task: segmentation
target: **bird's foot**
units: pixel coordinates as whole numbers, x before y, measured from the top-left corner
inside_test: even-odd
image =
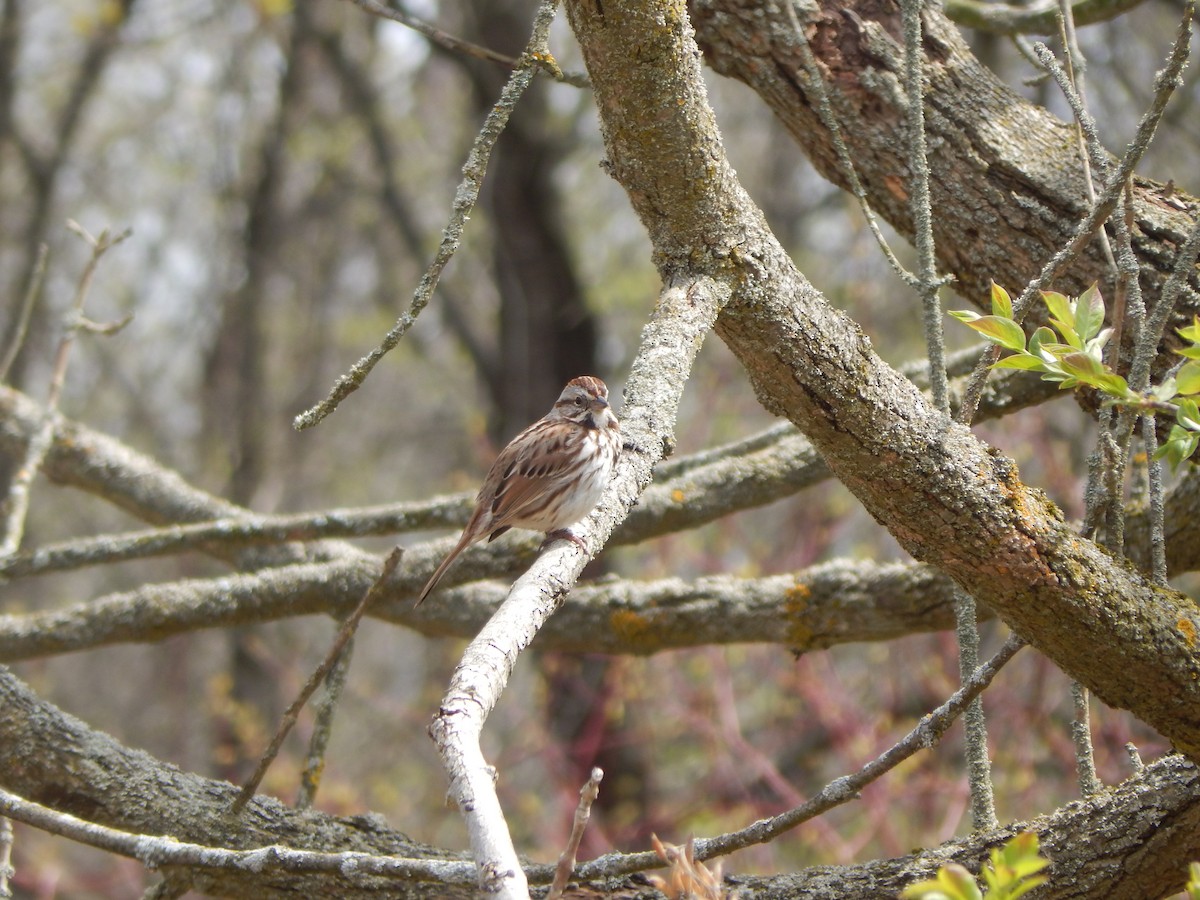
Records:
[[[588,548],[584,540],[569,530],[565,528],[546,533],[545,539],[542,544],[540,550],[544,550],[550,544],[557,540],[562,539],[568,540],[574,543],[582,549],[586,555]]]

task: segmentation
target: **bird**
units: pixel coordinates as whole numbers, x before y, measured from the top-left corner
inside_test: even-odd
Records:
[[[569,380],[549,413],[513,438],[492,465],[477,496],[474,509],[457,544],[440,563],[420,593],[415,605],[421,605],[462,551],[486,537],[489,542],[514,527],[546,532],[546,541],[561,538],[571,540],[587,551],[585,544],[568,527],[585,517],[597,504],[615,468],[622,446],[619,423],[609,404],[607,385],[598,377],[587,375]]]

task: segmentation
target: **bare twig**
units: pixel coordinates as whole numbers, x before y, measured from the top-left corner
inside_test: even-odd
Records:
[[[374,0],[349,0],[355,5],[372,15],[400,23],[418,32],[435,44],[447,50],[500,64],[513,70],[522,64],[520,60],[450,34],[402,9],[382,5]],[[589,86],[585,75],[578,73],[564,73],[559,70],[547,68],[546,72],[559,81],[579,87]]]
[[[10,370],[24,342],[33,310],[39,297],[45,274],[48,251],[48,246],[43,242],[38,248],[30,279],[20,306],[15,327],[12,331],[12,336],[0,362],[0,382],[6,381]]]
[[[1157,301],[1149,312],[1130,368],[1129,383],[1132,390],[1142,392],[1148,388],[1153,360],[1168,320],[1186,286],[1200,254],[1200,219],[1198,219],[1188,237],[1180,247],[1172,264],[1172,270],[1165,283]],[[1192,4],[1187,7],[1189,14],[1196,7]]]
[[[328,873],[352,881],[382,876],[411,881],[427,881],[442,884],[469,884],[473,878],[473,868],[469,863],[446,860],[383,856],[351,851],[336,853],[300,850],[276,844],[249,850],[235,850],[180,841],[174,837],[131,833],[91,822],[39,805],[0,788],[0,814],[55,835],[140,861],[149,868],[160,869],[171,866],[263,872]]]
[[[314,705],[314,726],[304,767],[300,779],[300,790],[296,804],[297,808],[306,809],[311,807],[320,784],[325,764],[325,755],[332,732],[333,718],[344,687],[353,653],[354,640],[352,635],[338,655],[334,665],[325,678],[325,691]]]
[[[1059,66],[1049,49],[1040,42],[1034,45],[1034,54],[1059,85],[1072,110],[1076,126],[1076,136],[1089,204],[1093,204],[1097,201],[1093,173],[1093,161],[1101,179],[1107,179],[1108,160],[1105,158],[1094,119],[1087,108],[1084,78],[1086,62],[1078,45],[1071,6],[1068,0],[1059,0],[1059,22],[1060,36],[1064,49],[1064,66]],[[1106,231],[1102,227],[1097,234],[1110,269],[1116,271],[1116,259]]]
[[[923,51],[921,12],[922,0],[902,0],[901,7],[905,54],[904,80],[908,118],[908,155],[911,173],[909,205],[915,228],[915,245],[918,256],[918,274],[913,285],[920,297],[932,401],[949,422],[950,410],[949,384],[946,369],[939,286],[946,280],[938,275],[932,217],[929,169],[925,133]],[[978,698],[968,706],[964,716],[966,768],[970,790],[973,826],[978,830],[994,827],[996,818],[986,724],[982,701]],[[958,591],[955,604],[956,640],[958,649],[960,679],[966,680],[978,665],[980,640],[975,598],[965,591]]]
[[[1155,458],[1158,447],[1155,416],[1145,415],[1140,418],[1142,429],[1142,437],[1146,459],[1146,470],[1148,483],[1149,517],[1151,525],[1151,575],[1158,584],[1166,586],[1168,582],[1164,523],[1165,517],[1165,504],[1162,471],[1162,461]]]
[[[14,843],[14,836],[11,821],[7,816],[0,815],[0,898],[7,900],[13,896],[9,882],[11,878],[15,875],[15,871],[11,863],[12,851]]]
[[[50,447],[54,432],[54,420],[64,385],[78,320],[81,316],[99,262],[106,252],[124,240],[130,233],[128,229],[111,238],[106,228],[98,237],[92,236],[75,222],[68,220],[68,228],[78,234],[90,245],[92,252],[78,283],[75,295],[56,354],[42,420],[27,446],[25,456],[10,485],[5,514],[3,540],[0,544],[0,560],[10,557],[19,549],[23,537],[28,508],[31,485]]]
[[[191,550],[211,550],[215,546],[232,546],[317,540],[333,537],[361,537],[393,534],[426,529],[462,527],[470,510],[471,496],[465,493],[412,503],[278,515],[248,514],[204,522],[90,537],[48,545],[0,561],[0,576],[11,579],[146,558]]]
[[[1074,711],[1074,718],[1071,724],[1071,732],[1075,750],[1076,773],[1081,795],[1088,798],[1100,792],[1103,786],[1098,777],[1095,765],[1090,725],[1090,693],[1086,687],[1073,680],[1071,688]]]
[[[554,878],[547,896],[547,900],[557,900],[561,897],[576,864],[578,849],[590,818],[592,805],[598,796],[600,783],[604,774],[601,768],[593,766],[588,781],[580,788],[580,798],[575,812],[571,831],[567,844],[559,858],[556,868]]]
[[[901,0],[902,21],[904,30],[905,60],[904,80],[908,118],[909,200],[910,211],[913,218],[919,271],[914,285],[922,303],[924,335],[928,357],[932,400],[935,407],[949,417],[949,397],[939,292],[942,281],[937,272],[930,194],[930,177],[925,136],[923,51],[921,15],[922,0]]]
[[[945,11],[948,18],[963,26],[1001,35],[1050,34],[1055,30],[1060,7],[1057,0],[1032,3],[1028,5],[991,2],[984,0],[946,0]],[[1079,25],[1088,25],[1111,20],[1141,4],[1144,0],[1076,0],[1071,6],[1073,20]]]
[[[543,0],[536,13],[531,38],[517,66],[485,120],[463,166],[463,178],[455,192],[452,213],[435,256],[416,288],[408,310],[401,316],[379,345],[337,380],[327,398],[295,417],[293,425],[299,431],[316,425],[336,409],[340,402],[360,387],[376,364],[394,348],[415,323],[418,316],[428,303],[446,266],[460,246],[466,222],[477,201],[492,150],[520,98],[531,83],[538,69],[556,65],[548,50],[548,34],[555,10],[555,3]]]
[[[255,771],[242,788],[232,807],[237,814],[254,795],[262,778],[273,761],[307,701],[337,663],[366,611],[379,596],[403,556],[403,548],[396,547],[386,559],[380,575],[367,591],[357,607],[342,624],[324,660],[314,671],[300,693],[286,711],[276,732]]]
[[[1089,203],[1096,203],[1093,167],[1103,180],[1110,180],[1109,161],[1101,144],[1096,124],[1087,107],[1084,86],[1085,60],[1078,46],[1071,7],[1067,0],[1060,0],[1060,36],[1064,50],[1065,64],[1060,66],[1047,46],[1039,42],[1032,48],[1041,64],[1057,83],[1073,112],[1080,158]],[[1106,520],[1114,511],[1118,519],[1123,515],[1119,498],[1124,478],[1124,463],[1128,457],[1126,440],[1112,436],[1113,414],[1102,414],[1094,458],[1100,464],[1090,467],[1086,496],[1106,511]],[[1090,720],[1090,691],[1083,685],[1073,680],[1071,688],[1074,714],[1071,730],[1079,789],[1083,797],[1093,796],[1103,788],[1096,770]],[[1133,262],[1132,279],[1122,279],[1127,270],[1119,268],[1106,230],[1101,226],[1097,233],[1124,308],[1130,286],[1138,293],[1136,263],[1123,214],[1111,217],[1121,241],[1121,258],[1124,263]],[[1122,523],[1114,530],[1106,528],[1106,537],[1120,538]],[[1131,203],[1128,190],[1123,190],[1127,206]]]
[[[461,53],[483,60],[499,63],[510,68],[517,68],[518,59],[454,36],[421,19],[393,6],[386,6],[373,0],[350,0],[359,8],[374,16],[399,23],[425,36],[430,42],[450,51]]]
[[[380,179],[379,199],[382,209],[387,213],[412,257],[417,260],[426,254],[426,235],[410,202],[401,189],[399,155],[394,148],[385,113],[386,106],[379,96],[374,81],[343,45],[344,34],[331,29],[319,32],[319,43],[344,86],[348,108],[360,119],[375,159],[375,168]],[[441,284],[441,311],[443,320],[467,351],[477,372],[486,385],[497,385],[500,380],[498,364],[493,349],[477,332],[470,318],[464,311],[472,306],[449,285]]]
[[[881,230],[858,174],[851,155],[842,135],[825,80],[822,76],[816,58],[795,10],[796,0],[781,0],[788,17],[809,83],[805,86],[812,91],[816,100],[817,111],[822,123],[828,131],[844,176],[861,209],[868,227],[888,262],[900,278],[911,286],[915,286],[917,282],[916,276],[906,269],[892,250]]]

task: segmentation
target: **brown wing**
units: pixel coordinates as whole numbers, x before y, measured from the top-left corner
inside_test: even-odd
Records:
[[[491,521],[488,528],[493,538],[511,526],[541,528],[540,520],[553,500],[557,489],[569,475],[569,470],[576,460],[576,454],[568,445],[574,429],[563,424],[541,420],[514,439],[497,459],[484,486],[493,491],[490,499]]]

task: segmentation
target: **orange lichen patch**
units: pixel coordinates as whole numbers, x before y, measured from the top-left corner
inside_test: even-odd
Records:
[[[656,626],[652,619],[632,610],[618,608],[610,616],[610,624],[616,634],[628,647],[629,651],[650,650],[657,649],[659,645]]]
[[[685,492],[677,488],[672,490],[671,497],[674,502],[681,503],[686,499]]]
[[[811,590],[805,583],[798,582],[785,592],[785,598],[789,608],[795,605],[802,610],[807,608],[807,602],[811,595]]]
[[[797,649],[807,649],[811,644],[814,632],[805,615],[809,607],[809,602],[812,592],[808,585],[802,582],[798,582],[785,592],[786,639],[788,645]]]
[[[1176,624],[1177,629],[1189,647],[1195,648],[1196,643],[1196,624],[1189,618],[1185,617],[1181,617]]]

